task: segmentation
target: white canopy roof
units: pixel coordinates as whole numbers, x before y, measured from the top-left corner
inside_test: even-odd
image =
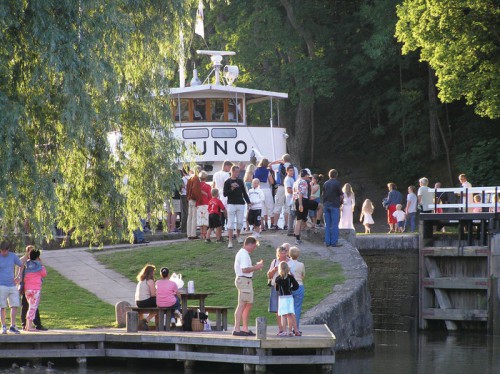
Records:
[[[194,86],[179,88],[171,88],[169,91],[171,95],[182,98],[222,98],[238,96],[245,96],[247,103],[253,103],[262,101],[271,98],[280,99],[284,99],[288,98],[288,94],[279,92],[268,91],[237,87],[233,86],[213,85],[197,85],[199,86]]]

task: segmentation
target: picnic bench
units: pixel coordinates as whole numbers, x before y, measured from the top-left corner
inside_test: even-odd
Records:
[[[130,306],[126,308],[131,311],[137,312],[140,315],[147,313],[148,314],[154,313],[158,316],[155,320],[155,329],[158,331],[170,331],[170,323],[164,323],[165,319],[165,315],[169,315],[176,310],[173,308],[147,307]],[[204,306],[204,312],[215,313],[215,326],[214,330],[219,331],[227,330],[227,318],[228,310],[234,307],[222,306]],[[190,306],[186,309],[196,310],[200,308],[196,306]]]

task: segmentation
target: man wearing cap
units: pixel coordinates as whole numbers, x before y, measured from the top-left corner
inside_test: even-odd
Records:
[[[340,214],[340,208],[343,198],[343,194],[341,186],[337,179],[338,173],[335,169],[331,169],[328,174],[330,179],[323,184],[323,201],[325,224],[325,243],[327,247],[335,247],[342,246],[338,242],[339,231],[338,230]]]
[[[232,334],[236,336],[253,336],[256,334],[248,329],[248,318],[253,305],[254,296],[252,278],[254,271],[263,269],[263,261],[262,259],[253,266],[250,256],[255,250],[259,244],[258,240],[252,236],[248,236],[244,242],[243,248],[241,248],[235,256],[234,269],[236,277],[235,281],[235,285],[238,291],[238,305],[235,311],[235,318],[234,329]]]
[[[301,244],[302,242],[300,236],[301,227],[307,222],[309,209],[314,210],[318,209],[318,203],[313,200],[309,200],[310,191],[310,187],[308,181],[311,175],[309,169],[302,169],[300,172],[300,177],[294,184],[293,190],[295,203],[296,215],[296,221],[295,225],[294,234],[296,239],[295,244]]]
[[[20,259],[17,255],[9,251],[10,245],[4,241],[0,246],[0,311],[2,326],[2,334],[7,334],[7,331],[16,335],[20,333],[15,324],[17,313],[17,309],[20,305],[19,292],[16,285],[20,280],[21,269],[26,262],[31,247],[29,245],[26,250],[26,254]],[[11,310],[10,314],[11,324],[10,328],[7,330],[6,321],[6,316],[7,302]],[[14,273],[16,265],[18,266],[16,278],[14,277]]]

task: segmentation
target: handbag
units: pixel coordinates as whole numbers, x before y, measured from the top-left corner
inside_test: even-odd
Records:
[[[273,278],[269,278],[271,279],[268,279],[267,284],[268,287],[273,287]],[[274,259],[274,265],[276,265],[276,259]]]

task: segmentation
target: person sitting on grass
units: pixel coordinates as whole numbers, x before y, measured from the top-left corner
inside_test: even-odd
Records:
[[[156,269],[154,265],[146,264],[137,276],[138,283],[136,289],[135,295],[135,299],[137,307],[142,308],[156,307],[156,293],[154,273]],[[145,319],[141,313],[140,316],[144,330],[149,330],[149,321],[157,315],[155,313],[150,313]]]
[[[158,307],[163,308],[172,308],[176,310],[171,314],[171,324],[175,326],[176,322],[175,317],[181,318],[181,314],[179,310],[181,307],[180,301],[181,297],[176,283],[170,280],[170,273],[168,267],[162,267],[160,271],[162,278],[156,281],[156,302]]]

